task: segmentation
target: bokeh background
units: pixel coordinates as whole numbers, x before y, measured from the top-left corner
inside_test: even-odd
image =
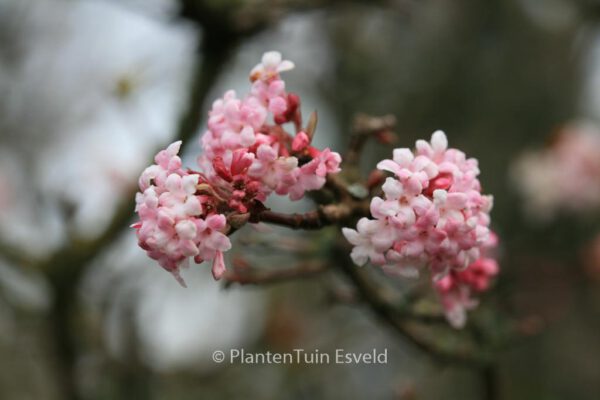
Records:
[[[247,91],[247,73],[267,50],[278,50],[297,67],[285,75],[288,89],[302,95],[304,112],[319,111],[318,143],[343,151],[356,112],[396,115],[399,147],[411,147],[416,138],[427,138],[436,129],[445,129],[452,145],[479,159],[484,190],[495,195],[493,225],[501,239],[499,255],[502,271],[492,295],[484,299],[481,313],[508,312],[531,335],[507,348],[497,359],[494,390],[496,399],[600,399],[600,239],[600,127],[600,3],[592,0],[391,0],[385,1],[277,0],[0,0],[0,399],[480,399],[489,394],[478,371],[438,363],[403,341],[373,316],[368,308],[343,298],[352,297],[347,282],[333,273],[279,285],[224,288],[212,280],[208,266],[195,266],[184,272],[189,288],[183,289],[138,248],[131,228],[137,177],[156,151],[177,138],[185,138],[185,161],[192,166],[199,149],[198,141],[210,103],[228,89]],[[362,351],[388,348],[388,365],[218,365],[211,360],[212,351],[243,347],[249,351],[289,351],[293,348]],[[314,235],[275,230],[258,233],[236,232],[236,251],[259,265],[289,265],[296,254],[315,248]],[[368,145],[363,163],[365,170],[391,153],[392,146]],[[310,201],[292,205],[282,200],[271,205],[282,210],[311,209]],[[587,138],[586,145],[562,148],[579,134]],[[577,201],[584,190],[590,196]]]

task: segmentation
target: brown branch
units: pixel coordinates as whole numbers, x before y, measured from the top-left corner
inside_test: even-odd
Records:
[[[327,176],[326,187],[333,189],[336,193],[340,203],[333,204],[320,205],[317,210],[299,214],[299,213],[288,214],[277,212],[270,210],[259,209],[251,215],[250,222],[264,222],[287,227],[293,229],[317,230],[330,225],[343,225],[351,224],[353,219],[366,216],[370,216],[369,199],[365,199],[357,198],[349,192],[346,182],[339,176],[331,174]]]
[[[362,203],[357,202],[353,203],[344,203],[321,206],[316,210],[300,214],[298,213],[289,214],[265,210],[259,212],[251,217],[251,222],[264,222],[287,227],[293,229],[316,230],[320,229],[326,226],[342,223],[358,213],[364,213],[364,207]]]

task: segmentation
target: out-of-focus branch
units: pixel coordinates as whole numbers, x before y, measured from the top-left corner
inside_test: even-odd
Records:
[[[24,251],[16,247],[5,242],[0,241],[0,258],[12,265],[19,266],[30,266],[36,263],[36,260],[27,256]]]
[[[311,277],[328,269],[329,264],[319,261],[308,261],[292,268],[259,269],[248,266],[234,266],[233,270],[227,271],[223,278],[226,282],[225,287],[228,287],[235,283],[242,285],[255,284],[267,284],[274,283],[296,279]]]
[[[385,143],[391,143],[395,141],[395,135],[393,131],[396,125],[396,119],[394,115],[374,116],[367,115],[362,113],[355,116],[352,126],[352,132],[349,140],[348,147],[344,160],[347,165],[353,166],[358,164],[365,144],[371,138],[375,138]]]
[[[446,362],[471,367],[478,368],[490,364],[490,355],[481,349],[471,348],[447,348],[437,343],[431,343],[412,328],[416,317],[410,315],[407,308],[398,305],[396,301],[390,301],[389,295],[387,295],[382,287],[371,280],[364,269],[357,268],[349,262],[341,260],[338,264],[342,272],[350,279],[373,312],[391,327],[401,336],[426,353],[434,357],[436,361]]]
[[[17,258],[19,250],[9,252],[4,249],[0,249],[5,257],[11,256],[11,261],[19,264],[26,263],[42,271],[47,277],[53,292],[54,298],[48,318],[51,333],[50,338],[54,347],[58,365],[57,372],[64,399],[79,399],[79,394],[76,385],[76,367],[78,348],[75,325],[77,306],[76,292],[80,280],[92,260],[107,248],[127,227],[133,215],[132,202],[136,189],[132,187],[117,207],[109,224],[99,236],[91,240],[84,240],[74,237],[45,260],[33,261]],[[203,58],[198,58],[188,94],[187,106],[182,115],[177,131],[176,138],[183,140],[183,146],[190,143],[193,136],[198,132],[201,119],[201,108],[210,90],[236,46],[238,42],[223,40],[217,47],[213,42],[204,40],[201,49]]]
[[[398,11],[405,12],[411,7],[389,0],[256,0],[250,1],[228,0],[211,1],[201,0],[179,0],[182,7],[181,15],[197,22],[212,32],[216,32],[223,26],[227,27],[227,33],[239,34],[243,32],[247,34],[257,31],[281,19],[281,17],[292,13],[305,12],[317,9],[330,9],[351,4],[361,4],[371,6],[388,6]]]

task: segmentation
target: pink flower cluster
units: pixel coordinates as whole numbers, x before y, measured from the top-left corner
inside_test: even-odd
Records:
[[[247,177],[255,182],[257,187],[256,199],[263,201],[273,192],[282,195],[289,195],[290,199],[295,200],[301,199],[306,191],[319,189],[324,185],[326,174],[339,172],[340,155],[328,149],[319,150],[311,146],[312,132],[302,128],[299,96],[285,91],[285,83],[280,77],[279,73],[293,68],[293,63],[281,59],[279,52],[268,52],[263,55],[262,62],[253,69],[250,76],[252,83],[251,91],[246,97],[239,99],[234,91],[228,91],[223,98],[215,101],[209,114],[208,127],[202,139],[203,153],[198,161],[208,176],[217,173],[211,167],[215,159],[221,160],[225,166],[230,166],[236,152],[243,153],[249,161]],[[294,123],[297,133],[292,137],[285,130],[283,125],[289,122]]]
[[[600,131],[595,125],[587,123],[573,123],[562,128],[548,147],[540,151],[526,153],[519,158],[513,167],[512,174],[515,183],[525,197],[525,205],[530,214],[541,219],[546,219],[551,217],[561,210],[573,212],[585,212],[600,209]]]
[[[320,150],[310,145],[315,124],[303,130],[299,96],[285,91],[285,84],[278,73],[294,68],[292,62],[281,59],[279,52],[268,52],[251,73],[252,89],[244,99],[238,99],[234,91],[228,91],[223,98],[215,101],[209,114],[208,129],[201,139],[203,152],[198,160],[201,172],[183,169],[178,153],[182,142],[176,142],[156,155],[156,164],[145,169],[139,180],[140,193],[136,197],[136,210],[141,220],[133,226],[137,231],[140,246],[165,269],[173,274],[178,281],[183,284],[179,271],[192,257],[196,263],[213,259],[213,276],[218,280],[225,271],[223,252],[232,246],[226,234],[230,229],[228,219],[240,214],[242,221],[247,221],[253,209],[261,209],[262,204],[271,193],[287,195],[293,200],[301,199],[305,192],[322,188],[328,173],[338,173],[341,156],[328,149]],[[292,122],[296,129],[296,135],[288,134],[283,125]]]
[[[231,248],[230,239],[223,233],[226,223],[225,216],[212,212],[211,202],[207,195],[197,194],[198,184],[204,179],[200,174],[181,170],[181,160],[178,154],[181,142],[177,141],[155,156],[156,164],[149,167],[143,172],[139,180],[140,192],[136,196],[136,210],[141,220],[133,225],[137,232],[140,246],[145,249],[150,257],[158,261],[161,266],[172,274],[181,284],[185,285],[179,274],[179,267],[186,266],[191,256],[197,263],[207,260],[213,259],[213,274],[217,280],[225,270],[222,252]]]
[[[388,177],[383,185],[383,198],[373,197],[370,208],[373,219],[363,218],[359,221],[356,230],[343,227],[343,233],[354,247],[350,256],[356,264],[362,265],[368,262],[382,267],[387,273],[414,277],[425,267],[430,268],[435,282],[456,271],[467,270],[482,257],[482,250],[490,238],[490,211],[492,207],[492,196],[482,195],[477,160],[467,159],[464,153],[456,149],[449,148],[444,132],[438,131],[432,135],[431,142],[417,140],[415,152],[405,148],[393,150],[393,160],[383,160],[378,165],[378,169],[393,173],[394,177]]]

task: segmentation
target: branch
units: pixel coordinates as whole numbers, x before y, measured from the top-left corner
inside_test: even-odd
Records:
[[[354,266],[349,262],[343,260],[339,265],[343,273],[350,278],[350,279],[357,288],[360,294],[375,314],[379,317],[403,337],[415,346],[440,361],[453,363],[469,367],[479,368],[490,363],[490,359],[487,354],[470,349],[448,349],[427,341],[421,336],[413,331],[411,323],[415,316],[406,315],[401,308],[396,307],[389,300],[389,296],[384,293],[381,287],[369,279],[365,270]]]
[[[117,207],[112,219],[102,234],[92,240],[81,240],[73,238],[46,259],[32,264],[46,275],[53,291],[54,299],[48,320],[51,328],[51,336],[59,363],[57,372],[65,398],[77,399],[79,395],[75,385],[76,366],[78,354],[74,326],[77,307],[77,289],[80,280],[92,260],[108,247],[126,229],[133,215],[132,199],[138,188],[131,188]],[[183,147],[193,141],[188,140],[198,132],[201,119],[200,110],[209,91],[230,55],[234,47],[233,43],[223,42],[217,50],[204,52],[202,62],[198,61],[189,90],[188,105],[181,118],[176,137],[184,141]]]
[[[0,242],[0,258],[5,259],[3,260],[12,265],[19,266],[29,266],[35,264],[36,260],[32,258],[26,256],[24,251],[20,249],[13,245],[4,242]]]
[[[287,227],[294,229],[317,230],[329,224],[318,211],[313,211],[301,214],[296,213],[292,214],[287,214],[266,210],[258,214],[256,222],[264,222]]]
[[[329,225],[338,224],[343,222],[360,211],[364,211],[362,207],[358,207],[359,203],[350,204],[344,203],[321,206],[316,210],[300,214],[298,213],[289,214],[276,212],[269,210],[261,211],[250,219],[253,222],[264,222],[287,227],[293,229],[317,230]]]
[[[301,264],[293,268],[277,269],[258,269],[247,266],[243,267],[237,266],[231,271],[227,271],[223,278],[226,282],[225,286],[226,288],[235,283],[242,285],[254,284],[252,285],[276,283],[289,280],[309,277],[327,270],[329,266],[327,263],[314,261]]]
[[[357,114],[353,122],[353,127],[344,161],[349,165],[358,165],[364,146],[369,138],[377,138],[381,141],[389,144],[396,140],[393,131],[396,124],[396,119],[394,115],[375,116],[371,116],[364,114]]]

